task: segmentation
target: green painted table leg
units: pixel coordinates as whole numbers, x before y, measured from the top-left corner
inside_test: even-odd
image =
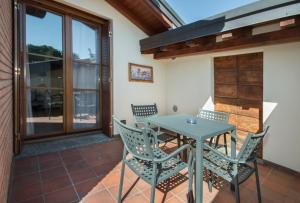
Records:
[[[202,203],[203,201],[203,144],[201,140],[199,138],[196,143],[196,178],[196,189],[195,193],[196,203]]]
[[[236,145],[237,139],[236,130],[237,129],[231,131],[231,158],[234,159],[236,158]]]

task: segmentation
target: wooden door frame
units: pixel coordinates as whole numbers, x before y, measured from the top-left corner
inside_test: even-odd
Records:
[[[106,34],[107,36],[101,36],[101,42],[105,37],[108,44],[108,50],[103,51],[102,41],[100,47],[101,60],[104,54],[109,57],[109,62],[106,66],[109,70],[109,75],[105,75],[109,78],[106,79],[110,83],[106,91],[100,91],[102,88],[99,89],[99,97],[101,102],[104,97],[108,98],[105,106],[99,103],[99,111],[101,114],[99,117],[99,122],[102,127],[103,132],[107,135],[112,136],[112,108],[113,104],[112,97],[112,48],[111,25],[112,21],[104,19],[66,5],[56,2],[46,0],[41,2],[37,0],[15,0],[14,4],[14,48],[15,46],[14,61],[15,72],[14,79],[14,134],[15,152],[17,153],[20,151],[21,141],[30,140],[37,140],[45,138],[61,136],[71,133],[79,133],[91,131],[99,131],[99,129],[80,130],[75,132],[66,132],[66,126],[64,126],[64,132],[53,135],[40,137],[36,136],[30,138],[26,137],[26,113],[25,109],[26,105],[23,94],[27,94],[24,90],[24,78],[22,74],[24,69],[24,64],[22,64],[24,59],[24,48],[25,46],[20,43],[25,43],[24,37],[25,33],[24,30],[25,24],[23,23],[25,14],[24,4],[28,4],[32,6],[38,7],[53,13],[57,13],[62,16],[63,30],[63,46],[64,54],[63,58],[64,60],[63,64],[64,68],[64,77],[66,76],[66,70],[68,69],[65,63],[67,62],[65,54],[66,50],[65,41],[67,37],[65,27],[65,22],[67,17],[73,17],[73,19],[97,23],[96,25],[101,26],[101,35]],[[103,86],[102,84],[105,79],[102,73],[100,75],[101,78],[99,86]],[[65,78],[64,78],[64,93],[66,90]],[[100,70],[103,71],[103,64],[100,64]],[[106,121],[104,123],[104,114],[111,115],[105,117]],[[102,32],[104,27],[108,32]],[[64,103],[64,112],[66,109]]]

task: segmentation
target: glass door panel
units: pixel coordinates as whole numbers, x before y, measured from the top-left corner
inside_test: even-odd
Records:
[[[26,135],[31,136],[47,134],[51,134],[64,131],[63,118],[64,94],[63,53],[62,16],[40,9],[34,7],[26,6],[26,16],[25,20],[26,30],[25,71],[26,97]]]
[[[100,73],[99,69],[100,65],[99,53],[100,41],[99,42],[100,36],[99,28],[73,19],[72,22],[72,53],[73,83],[73,129],[77,130],[80,129],[92,129],[99,128],[100,102],[99,94],[100,88],[99,77],[100,79]]]

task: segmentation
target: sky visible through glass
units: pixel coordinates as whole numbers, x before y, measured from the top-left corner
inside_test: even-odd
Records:
[[[256,1],[258,0],[166,0],[170,5],[184,21],[185,23],[189,23],[209,17],[216,14],[236,8]]]
[[[26,45],[44,46],[43,45],[49,46],[59,51],[63,51],[63,42],[62,17],[54,14],[48,11],[43,17],[38,17],[28,14],[26,16]],[[82,23],[77,21],[73,20],[73,51],[75,55],[81,59],[87,59],[91,57],[91,54],[95,55],[97,50],[96,49],[96,40],[97,35],[96,31]]]
[[[45,45],[50,46],[57,50],[62,51],[62,17],[51,13],[47,12],[45,16],[42,18],[37,17],[27,14],[26,17],[26,43],[27,45],[31,44],[36,46],[40,46]]]

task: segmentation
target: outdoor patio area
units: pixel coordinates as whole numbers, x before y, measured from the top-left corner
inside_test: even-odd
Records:
[[[24,158],[15,160],[15,165],[13,177],[13,190],[10,203],[73,203],[77,202],[92,203],[105,203],[116,202],[117,198],[120,178],[120,162],[122,158],[123,145],[120,139],[115,139],[87,146],[42,155]],[[266,203],[270,202],[287,203],[299,202],[300,196],[300,177],[296,176],[289,172],[277,168],[259,164],[259,172],[261,184],[262,197],[262,201]],[[188,180],[185,176],[178,176],[160,185],[156,191],[155,202],[183,203],[187,201],[186,197]],[[150,185],[141,180],[138,180],[136,175],[126,167],[123,195],[128,192],[124,202],[137,203],[145,203],[149,202],[150,194]],[[230,192],[230,187],[227,183],[219,182],[218,189],[214,187],[210,194],[206,183],[204,183],[204,202],[234,202],[234,192]],[[240,188],[241,198],[241,202],[257,202],[255,179],[254,174],[250,179],[243,183]],[[174,148],[174,144],[170,143],[164,148],[169,152]],[[183,175],[186,175],[183,170]]]
[[[300,56],[300,0],[188,0],[0,0],[0,203],[233,203],[300,203]]]

